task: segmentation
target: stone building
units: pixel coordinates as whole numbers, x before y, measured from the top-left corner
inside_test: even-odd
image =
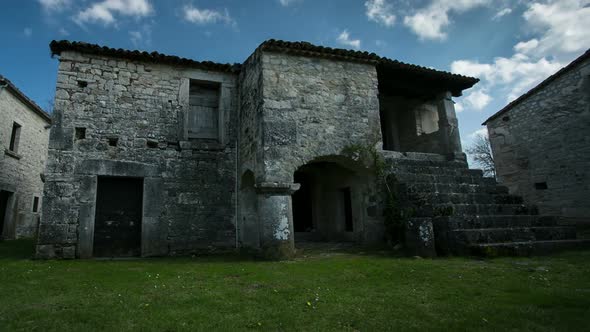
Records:
[[[511,192],[523,196],[526,200],[538,205],[542,214],[561,216],[570,221],[590,221],[590,49],[581,56],[499,111],[484,122],[488,129],[499,181],[509,187]]]
[[[290,257],[300,241],[350,241],[363,244],[383,243],[388,225],[385,218],[389,195],[384,192],[384,181],[413,209],[419,206],[409,223],[407,243],[426,255],[433,255],[435,235],[440,252],[458,252],[475,243],[464,239],[476,225],[471,218],[479,214],[505,214],[482,219],[489,228],[494,220],[507,221],[516,209],[505,189],[483,179],[480,171],[468,170],[460,141],[452,98],[477,83],[477,79],[407,64],[368,53],[322,47],[307,43],[269,40],[261,44],[244,63],[235,65],[202,62],[159,54],[108,48],[79,42],[53,41],[49,48],[60,59],[44,195],[43,214],[37,248],[37,257],[154,256],[236,248],[251,249],[273,258]],[[536,223],[536,216],[518,216],[525,222]],[[449,210],[449,204],[457,204],[456,213],[439,213]]]
[[[9,239],[28,237],[33,237],[36,233],[41,210],[41,201],[43,190],[42,174],[44,170],[48,146],[49,126],[51,122],[49,115],[30,99],[23,94],[12,82],[0,75],[0,141],[3,152],[0,161],[0,238]]]

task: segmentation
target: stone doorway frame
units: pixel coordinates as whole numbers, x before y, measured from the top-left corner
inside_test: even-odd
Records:
[[[16,223],[17,193],[16,186],[4,183],[0,183],[0,191],[4,191],[10,194],[7,201],[6,206],[3,225],[3,229],[0,229],[0,238],[7,239],[14,238],[15,234],[16,226],[15,221]]]
[[[159,168],[154,165],[136,162],[104,160],[84,160],[75,171],[80,180],[79,198],[80,206],[78,240],[78,249],[77,253],[79,258],[93,258],[97,186],[98,176],[103,176],[127,178],[143,178],[143,197],[141,236],[141,257],[159,256],[166,255],[168,251],[167,240],[167,228],[161,225],[159,218],[162,207],[161,195],[163,186]]]

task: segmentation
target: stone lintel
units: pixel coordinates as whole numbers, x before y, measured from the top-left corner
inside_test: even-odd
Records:
[[[300,189],[300,183],[270,182],[263,182],[255,185],[256,190],[258,194],[275,195],[291,195],[295,192]]]

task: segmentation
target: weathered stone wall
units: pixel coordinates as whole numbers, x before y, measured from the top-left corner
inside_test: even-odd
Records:
[[[237,79],[236,74],[206,71],[198,69],[146,63],[72,52],[61,52],[54,111],[56,119],[52,131],[47,169],[47,179],[38,247],[38,256],[88,257],[92,255],[92,241],[97,176],[144,177],[142,237],[142,256],[176,254],[215,247],[231,247],[235,246],[236,174]],[[184,126],[189,100],[188,96],[190,79],[220,83],[221,96],[219,110],[223,120],[219,142],[188,140]],[[116,146],[111,145],[116,138]]]
[[[549,84],[517,104],[512,109],[487,123],[499,181],[509,187],[511,192],[522,195],[527,201],[538,205],[541,213],[577,219],[587,219],[590,213],[590,60],[579,64],[576,68],[565,73]]]
[[[2,233],[3,238],[33,237],[36,233],[41,209],[39,204],[38,213],[33,213],[33,203],[34,197],[39,197],[41,203],[43,188],[43,183],[41,179],[41,174],[44,170],[47,153],[49,130],[45,128],[48,124],[47,120],[36,113],[14,95],[7,88],[0,88],[0,143],[2,156],[0,160],[0,190],[9,191],[14,193],[9,201],[9,214],[5,220],[4,229]],[[17,154],[7,152],[10,144],[13,122],[17,122],[21,127]]]
[[[262,59],[264,90],[264,115],[262,120],[264,152],[264,181],[292,181],[294,170],[318,157],[340,155],[345,148],[355,145],[377,144],[381,142],[379,115],[379,107],[376,70],[374,65],[274,53],[264,53]]]
[[[327,161],[348,163],[351,168],[357,167],[352,160],[346,160],[344,151],[354,148],[367,149],[375,145],[380,146],[382,140],[380,129],[377,73],[374,65],[325,59],[266,52],[262,54],[263,96],[263,116],[259,125],[263,131],[262,139],[263,167],[261,174],[256,174],[265,182],[292,183],[294,172],[300,167],[313,161]],[[369,176],[366,181],[352,190],[358,194],[355,198],[358,219],[355,224],[361,225],[358,230],[362,242],[374,241],[382,225],[381,216],[368,216],[366,210],[368,202],[374,194],[374,182]],[[356,168],[358,176],[366,176],[366,169]],[[273,220],[264,220],[266,226],[273,225]],[[281,204],[290,205],[290,200]],[[277,228],[282,225],[275,222]]]
[[[239,77],[240,124],[239,141],[239,172],[240,176],[239,219],[238,226],[240,246],[258,249],[260,245],[260,228],[257,201],[255,189],[256,176],[263,173],[262,162],[263,151],[262,146],[262,129],[260,125],[263,113],[263,106],[262,90],[263,92],[261,53],[256,51],[243,64]]]

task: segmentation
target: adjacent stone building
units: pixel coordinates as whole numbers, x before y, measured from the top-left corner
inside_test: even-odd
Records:
[[[537,204],[542,214],[561,216],[571,221],[590,221],[590,49],[578,58],[502,109],[484,122],[488,129],[499,182],[509,187],[511,192],[523,196],[527,201]]]
[[[504,204],[510,199],[503,188],[486,182],[479,171],[468,170],[460,141],[452,98],[477,83],[477,79],[407,64],[368,53],[316,46],[308,43],[269,40],[261,44],[244,63],[235,65],[202,62],[159,54],[108,48],[79,42],[55,41],[49,46],[60,61],[47,168],[42,220],[37,248],[37,257],[156,256],[239,248],[263,253],[266,257],[282,258],[291,256],[300,241],[351,241],[362,244],[384,243],[391,225],[386,216],[393,196],[403,198],[414,211],[406,240],[425,256],[434,254],[434,235],[440,245],[439,252],[463,250],[473,243],[462,239],[471,227],[482,228],[462,216],[483,214],[514,214],[516,207]],[[486,225],[494,228],[490,220],[510,221],[511,216],[492,217]],[[536,223],[536,217],[527,215],[523,222]],[[446,243],[463,243],[452,247]]]
[[[2,156],[0,160],[0,238],[11,239],[26,237],[32,237],[36,235],[41,209],[41,201],[43,189],[42,175],[44,171],[48,145],[50,116],[24,94],[10,81],[0,75],[0,141],[2,148]]]

